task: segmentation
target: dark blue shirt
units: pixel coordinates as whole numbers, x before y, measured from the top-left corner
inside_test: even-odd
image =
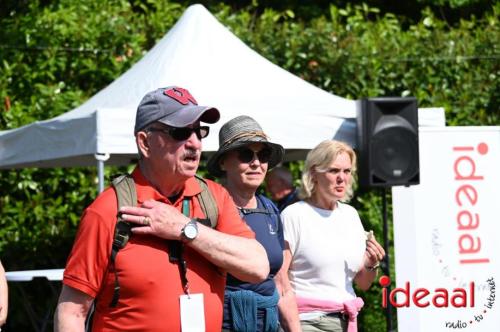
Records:
[[[292,204],[300,200],[298,196],[298,191],[299,190],[295,189],[293,191],[288,194],[280,200],[276,202],[276,204],[280,212],[284,210],[287,206]]]
[[[255,284],[244,282],[229,274],[227,276],[226,291],[250,290],[264,296],[270,296],[274,293],[276,286],[273,278],[277,273],[281,267],[283,260],[284,241],[283,228],[278,210],[272,201],[262,195],[258,195],[257,200],[258,204],[256,209],[241,209],[240,214],[245,221],[256,234],[256,240],[262,244],[266,251],[270,266],[270,273],[266,280],[260,283]],[[232,322],[230,314],[230,306],[226,297],[224,303],[224,319],[223,328],[231,330],[232,326]],[[258,310],[257,314],[258,322],[258,331],[262,329],[264,311]]]

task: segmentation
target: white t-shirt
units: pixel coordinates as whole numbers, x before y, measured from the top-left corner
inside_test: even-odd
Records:
[[[284,230],[284,237],[290,246],[292,257],[289,273],[290,282],[295,291],[297,297],[320,300],[327,300],[341,303],[356,297],[352,283],[353,279],[362,266],[366,243],[366,236],[357,211],[349,205],[339,202],[334,210],[326,210],[315,207],[305,202],[301,201],[287,207],[281,214]],[[309,319],[319,316],[322,312],[300,314],[300,319]]]

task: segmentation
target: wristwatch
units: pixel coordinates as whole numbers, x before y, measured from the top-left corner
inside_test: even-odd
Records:
[[[374,271],[378,269],[380,266],[380,262],[378,262],[373,266],[367,266],[365,265],[366,270],[370,271]]]
[[[197,222],[195,219],[191,219],[183,228],[181,232],[181,237],[187,241],[191,241],[195,239],[198,235],[198,231]]]

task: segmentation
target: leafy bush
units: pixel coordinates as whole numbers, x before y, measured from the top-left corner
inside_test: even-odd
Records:
[[[344,97],[355,99],[367,96],[416,96],[420,106],[440,106],[445,108],[448,125],[499,125],[499,119],[499,3],[477,17],[465,17],[450,24],[440,18],[430,9],[422,10],[418,19],[399,16],[365,4],[322,7],[301,5],[299,12],[308,14],[300,18],[291,8],[262,8],[254,3],[236,11],[224,4],[212,4],[212,12],[242,40],[271,61],[323,89]],[[51,118],[77,106],[122,74],[162,37],[186,9],[184,4],[157,0],[115,0],[109,1],[77,0],[3,2],[8,10],[0,16],[0,101],[0,130],[11,129],[39,120]],[[65,264],[82,210],[96,195],[96,170],[92,168],[52,169],[0,170],[0,249],[2,261],[7,270],[43,268],[59,268]],[[380,195],[374,191],[357,195],[352,204],[359,209],[365,228],[374,230],[378,239],[382,239]],[[380,306],[380,289],[374,286],[365,296],[368,304],[360,318],[360,327],[365,330],[382,331],[386,325]],[[21,314],[12,314],[8,324],[15,330],[29,330]],[[289,164],[295,177],[299,178],[302,162]],[[106,171],[106,178],[125,170],[110,167]],[[476,1],[449,1],[450,6],[469,5]],[[20,298],[12,298],[11,308],[21,307]]]

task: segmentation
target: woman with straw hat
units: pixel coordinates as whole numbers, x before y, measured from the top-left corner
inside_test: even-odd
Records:
[[[283,230],[278,210],[269,199],[255,192],[264,181],[267,171],[281,162],[284,152],[282,145],[269,142],[267,137],[260,126],[253,118],[246,116],[239,116],[229,121],[222,126],[219,133],[219,150],[208,160],[208,170],[212,175],[224,178],[224,184],[239,209],[240,214],[256,234],[256,238],[265,248],[268,256],[270,267],[270,273],[266,280],[257,284],[244,283],[231,275],[227,275],[227,280],[224,304],[224,314],[223,331],[277,331],[279,327],[278,320],[278,309],[277,305],[279,297],[274,278],[282,265],[284,245]]]

